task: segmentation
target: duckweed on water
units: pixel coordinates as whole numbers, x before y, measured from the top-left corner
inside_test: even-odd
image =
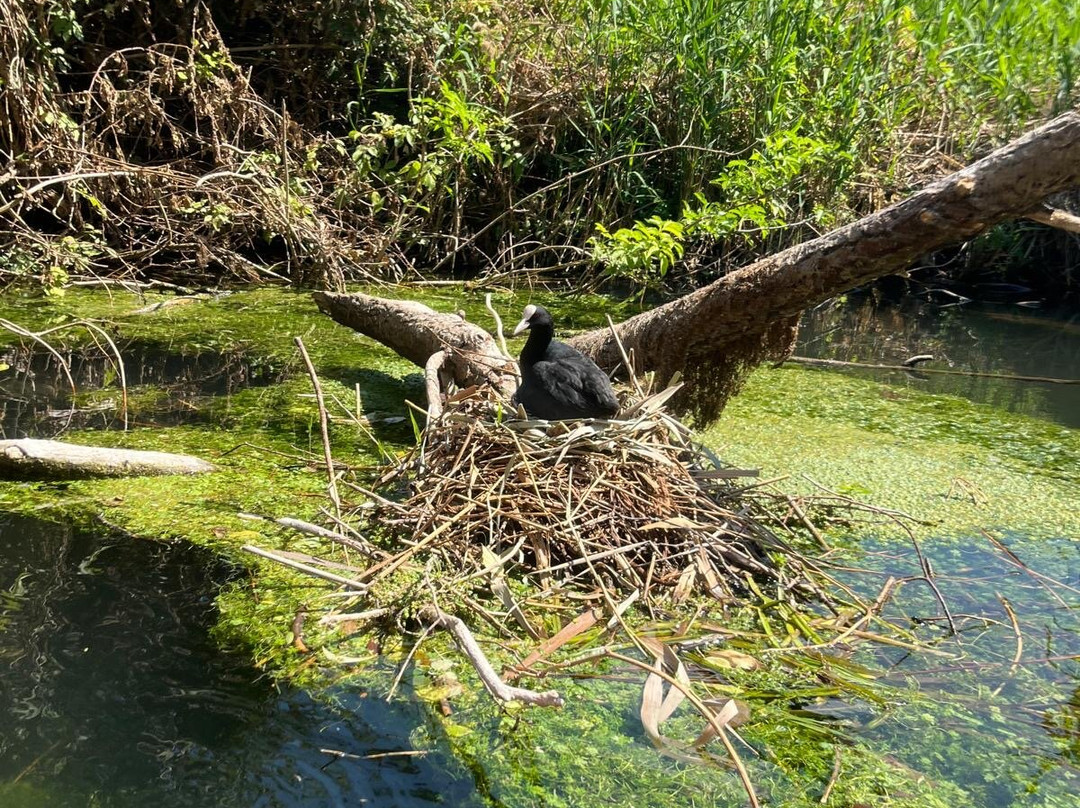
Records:
[[[704,433],[703,439],[734,465],[762,466],[764,475],[791,474],[784,487],[807,492],[815,489],[811,482],[937,523],[933,532],[960,535],[984,528],[1005,528],[1032,535],[1080,537],[1080,514],[1074,506],[1080,499],[1080,433],[1054,424],[943,395],[928,395],[834,373],[796,368],[755,371],[742,393],[726,409],[720,421]]]
[[[221,471],[205,477],[84,481],[62,484],[0,485],[0,509],[53,514],[84,521],[99,517],[138,536],[181,536],[250,565],[237,549],[246,543],[317,553],[321,545],[282,529],[237,518],[238,511],[316,519],[324,494],[317,420],[306,377],[295,357],[292,336],[302,335],[334,407],[354,408],[358,383],[363,414],[406,415],[403,399],[423,400],[417,368],[318,314],[307,295],[262,289],[139,315],[125,315],[149,302],[129,295],[76,292],[56,304],[14,303],[7,316],[33,328],[71,317],[107,317],[129,343],[182,354],[241,350],[276,369],[281,382],[193,399],[200,419],[173,427],[154,424],[160,399],[153,385],[140,389],[130,432],[83,430],[67,436],[78,442],[190,452],[217,462]],[[759,370],[704,439],[736,466],[765,466],[765,474],[791,473],[790,489],[812,489],[800,476],[939,523],[927,533],[963,535],[976,526],[1006,526],[1031,535],[1080,536],[1080,517],[1072,509],[1080,494],[1080,441],[1075,432],[953,398],[926,396],[834,374],[795,369]],[[733,693],[753,700],[754,721],[739,731],[761,758],[743,749],[754,782],[767,805],[789,807],[817,805],[839,757],[841,770],[828,804],[918,808],[1004,806],[1063,806],[1069,778],[1037,777],[1019,754],[1032,737],[987,711],[1004,700],[979,697],[982,678],[950,679],[957,702],[924,695],[901,675],[888,684],[890,708],[876,732],[792,712],[828,699],[829,678],[842,673],[771,665],[760,671],[725,673]],[[742,805],[745,797],[731,773],[667,760],[654,751],[637,718],[641,680],[610,669],[580,680],[562,676],[554,683],[569,700],[563,711],[498,709],[454,650],[429,638],[407,673],[406,684],[421,692],[449,664],[464,688],[446,719],[431,709],[414,739],[418,748],[445,744],[472,771],[477,789],[491,805],[632,806]],[[385,693],[403,655],[399,641],[380,638],[382,659],[372,650],[348,651],[372,662],[358,670],[321,671],[322,658],[298,653],[288,631],[299,609],[323,596],[326,587],[273,565],[258,565],[256,574],[232,584],[220,595],[217,635],[225,646],[241,648],[275,675],[315,685],[336,677],[341,686]],[[334,422],[333,439],[337,459],[356,465],[377,463],[381,451],[401,451],[411,442],[411,425],[374,417],[366,435],[344,420]],[[600,325],[609,302],[592,299],[568,303],[537,295],[578,329]],[[481,294],[452,291],[411,296],[445,311],[465,308],[471,320],[487,323]],[[936,615],[937,605],[929,593],[910,584],[904,613]],[[693,737],[698,719],[681,711],[672,720],[672,735]],[[1042,678],[1016,679],[1048,702],[1061,698]],[[753,628],[755,614],[705,614],[701,618]],[[963,567],[968,561],[938,549],[938,571]],[[495,301],[505,317],[526,301],[506,295]],[[871,676],[865,713],[875,717],[881,709],[870,695],[882,692]],[[488,643],[495,662],[512,662],[513,654]],[[1047,572],[1067,579],[1074,555]],[[1046,767],[1060,766],[1044,745],[1039,752]],[[395,581],[402,592],[420,582]]]

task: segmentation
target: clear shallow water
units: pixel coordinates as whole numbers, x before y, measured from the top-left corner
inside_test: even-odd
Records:
[[[943,307],[912,299],[900,304],[878,303],[870,296],[853,296],[845,303],[831,302],[808,312],[802,318],[796,355],[873,364],[899,364],[911,356],[933,353],[935,360],[924,367],[1080,380],[1080,313],[1046,313],[1012,305],[975,305]],[[1011,411],[1051,420],[1073,428],[1080,428],[1080,386],[895,371],[848,369],[842,371],[877,378],[894,385],[904,385],[924,392],[956,395]]]
[[[0,349],[0,434],[0,438],[51,437],[69,429],[123,429],[122,396],[117,368],[111,354],[93,347],[59,351],[79,394],[109,388],[112,394],[87,401],[72,401],[71,385],[58,356],[34,342]],[[152,343],[138,342],[119,345],[130,397],[129,406],[136,410],[128,424],[165,426],[204,421],[208,418],[202,407],[212,398],[224,400],[241,389],[265,386],[281,380],[282,370],[256,356],[237,351],[179,351]]]
[[[319,751],[327,748],[358,757],[412,751],[408,736],[421,720],[420,710],[401,700],[393,705],[353,690],[317,702],[298,690],[280,693],[243,660],[222,654],[208,633],[217,616],[212,600],[219,586],[235,573],[206,551],[183,544],[170,545],[124,537],[105,538],[52,523],[0,515],[0,803],[4,808],[112,806],[358,806],[476,805],[473,782],[459,766],[437,754],[344,758]]]
[[[1068,538],[1033,540],[1014,535],[997,536],[1004,550],[983,536],[922,542],[921,548],[935,573],[935,580],[958,632],[952,637],[941,603],[923,580],[908,580],[899,590],[883,614],[931,645],[941,656],[877,645],[867,661],[886,672],[884,681],[917,694],[909,701],[900,700],[883,714],[836,704],[833,716],[849,724],[856,734],[924,776],[961,787],[978,807],[1080,806],[1080,543]],[[877,587],[890,575],[902,578],[921,575],[919,562],[913,548],[866,540],[854,555],[858,566],[877,571]],[[850,582],[872,597],[874,577],[848,576]],[[829,704],[818,709],[829,716]]]
[[[9,519],[0,529],[0,666],[0,807],[28,808],[41,805],[280,806],[491,804],[507,783],[528,780],[538,795],[559,795],[574,774],[572,762],[593,762],[581,779],[593,782],[597,757],[612,756],[600,766],[639,766],[647,778],[662,762],[642,736],[634,706],[640,689],[636,671],[627,681],[627,705],[617,710],[597,697],[595,687],[582,695],[560,770],[526,737],[531,763],[495,774],[489,759],[469,760],[474,773],[436,750],[426,756],[339,760],[318,750],[328,748],[359,756],[410,750],[410,737],[425,718],[403,695],[393,707],[357,692],[340,694],[336,706],[296,692],[278,694],[242,660],[224,658],[206,631],[216,621],[212,598],[231,571],[196,549],[112,539]],[[887,713],[825,703],[818,711],[838,716],[880,753],[946,786],[960,785],[979,808],[1076,808],[1080,689],[1074,660],[1037,661],[1076,653],[1075,596],[1059,591],[1067,609],[1024,575],[1002,564],[977,536],[969,542],[926,543],[944,592],[961,626],[961,645],[941,636],[938,604],[920,582],[905,585],[893,615],[917,614],[920,637],[939,637],[940,649],[958,659],[890,651],[875,656],[899,689],[915,685],[924,699],[899,697]],[[989,314],[1028,315],[1022,310],[861,309],[855,304],[817,332],[804,328],[805,354],[819,335],[837,358],[876,363],[929,351],[970,367],[1006,372],[1076,376],[1076,337],[1061,320],[1019,323]],[[886,380],[922,390],[956,394],[1076,426],[1074,388],[896,374]],[[221,384],[212,381],[218,366],[195,363],[190,368],[171,366],[143,380],[149,388],[185,377],[189,383],[188,411],[242,387],[245,380],[226,371]],[[1076,545],[1069,538],[1039,543],[1011,537],[1034,570],[1076,582]],[[866,542],[856,563],[907,576],[917,570],[909,549]],[[641,754],[634,758],[621,748],[574,752],[595,743],[586,728],[612,720],[614,709],[622,737]],[[999,593],[1010,601],[1025,632],[1025,657],[1007,677],[1017,644]],[[642,805],[630,776],[618,798],[607,793],[588,804]],[[99,365],[84,383],[91,389],[108,375]],[[171,423],[149,407],[149,422]],[[962,614],[990,616],[996,623],[963,618]],[[701,795],[685,787],[686,803]],[[63,390],[52,406],[65,406]]]

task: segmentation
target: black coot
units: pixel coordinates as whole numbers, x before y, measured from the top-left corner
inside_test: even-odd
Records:
[[[522,319],[513,332],[515,336],[527,329],[531,332],[520,356],[521,383],[515,395],[515,401],[523,406],[530,417],[549,420],[611,417],[618,411],[618,402],[608,378],[593,361],[566,344],[553,340],[553,321],[548,311],[539,306],[530,305],[525,308]]]

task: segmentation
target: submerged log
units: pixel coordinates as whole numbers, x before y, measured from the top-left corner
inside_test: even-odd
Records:
[[[214,471],[215,467],[210,463],[191,456],[152,451],[144,451],[85,446],[47,440],[21,439],[0,441],[0,479],[17,480],[42,479],[76,479],[100,477],[169,475],[179,474],[190,475]]]
[[[801,310],[877,278],[906,269],[922,255],[971,238],[1006,219],[1031,217],[1052,194],[1080,186],[1080,113],[1066,113],[964,169],[934,183],[901,202],[837,230],[748,265],[692,293],[626,320],[615,328],[618,338],[607,327],[568,340],[608,372],[621,372],[620,342],[633,355],[636,371],[655,371],[662,386],[678,371],[685,375],[689,396],[682,404],[706,420],[714,417],[749,366],[791,345],[794,324]],[[335,319],[391,347],[420,366],[438,349],[450,349],[449,365],[459,385],[491,380],[506,391],[514,385],[493,338],[477,327],[413,302],[390,301],[363,295],[315,294],[318,305]]]

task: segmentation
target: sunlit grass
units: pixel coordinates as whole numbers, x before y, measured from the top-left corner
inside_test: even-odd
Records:
[[[655,216],[676,220],[697,191],[718,202],[734,203],[714,183],[734,157],[744,158],[770,138],[791,132],[852,156],[831,161],[825,169],[796,177],[774,195],[790,207],[789,228],[776,231],[768,248],[803,237],[802,220],[819,229],[879,206],[927,180],[970,160],[1033,124],[1077,104],[1075,73],[1080,53],[1080,6],[1061,0],[991,2],[987,0],[922,0],[869,3],[846,0],[560,0],[539,17],[530,7],[510,7],[495,18],[485,4],[465,3],[439,7],[443,20],[455,19],[461,32],[434,69],[472,97],[506,112],[522,145],[522,159],[530,179],[548,183],[576,170],[587,172],[574,182],[557,185],[530,203],[530,226],[549,243],[583,243],[598,224],[623,226]],[[464,59],[464,54],[478,51],[486,58]]]

